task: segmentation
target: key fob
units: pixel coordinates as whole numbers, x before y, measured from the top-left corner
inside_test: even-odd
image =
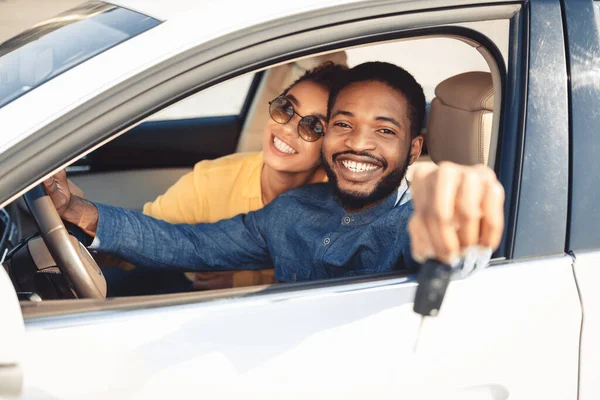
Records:
[[[417,313],[423,316],[436,316],[438,313],[444,298],[448,286],[452,276],[452,267],[435,260],[427,260],[420,268],[418,278],[418,285],[415,296],[413,310]]]

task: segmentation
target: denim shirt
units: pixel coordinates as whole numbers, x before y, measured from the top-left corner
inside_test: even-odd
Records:
[[[413,210],[407,185],[404,181],[397,195],[391,195],[376,205],[356,213],[346,213],[333,196],[331,183],[312,184],[288,191],[260,210],[214,223],[186,224],[170,224],[133,211],[97,204],[99,216],[96,238],[90,248],[111,253],[136,265],[189,271],[232,270],[249,270],[275,267],[274,275],[281,283],[373,274],[397,270],[414,269],[416,265],[410,255],[410,246],[407,224]]]

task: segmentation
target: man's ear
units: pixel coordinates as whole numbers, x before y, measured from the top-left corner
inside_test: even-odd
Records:
[[[411,140],[411,147],[410,154],[409,165],[411,165],[419,158],[421,154],[424,141],[424,140],[423,136],[419,135],[420,136],[417,136]]]

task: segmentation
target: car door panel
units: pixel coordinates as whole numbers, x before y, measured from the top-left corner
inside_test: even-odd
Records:
[[[299,394],[325,389],[343,391],[380,382],[390,382],[396,363],[410,355],[410,348],[416,337],[418,321],[410,306],[415,285],[404,278],[376,283],[345,285],[250,297],[243,296],[222,301],[195,303],[190,296],[190,304],[172,307],[148,307],[144,310],[89,313],[45,320],[27,320],[26,340],[32,344],[23,363],[27,379],[23,399],[35,398],[41,395],[64,399],[103,395],[112,398],[183,398],[196,393],[212,398],[227,398],[244,393],[244,398],[255,398],[258,392],[289,393],[291,383]],[[42,338],[55,344],[45,352],[43,360],[38,358]],[[68,352],[60,351],[66,343],[70,343]],[[90,366],[83,372],[80,365]],[[355,362],[364,355],[359,366]],[[68,385],[75,380],[79,385]],[[100,382],[96,376],[105,376]]]
[[[209,117],[179,120],[155,121],[145,122],[86,156],[67,169],[71,180],[83,190],[88,199],[102,203],[136,210],[140,210],[145,202],[151,201],[164,192],[184,174],[190,171],[195,163],[205,159],[214,159],[234,152],[240,130],[240,118],[236,116]]]
[[[580,381],[579,400],[600,399],[600,295],[597,285],[600,279],[600,211],[598,207],[600,194],[600,178],[597,171],[600,167],[598,128],[600,124],[599,102],[600,96],[599,74],[600,56],[600,15],[599,2],[583,0],[563,0],[562,5],[564,10],[568,48],[570,80],[571,138],[571,163],[569,232],[566,247],[575,257],[575,271],[581,298],[583,313],[583,320],[581,332],[580,367]]]
[[[511,399],[573,399],[577,397],[578,342],[581,313],[577,290],[572,271],[572,260],[568,255],[525,261],[506,263],[490,267],[472,277],[451,283],[439,316],[425,321],[418,347],[418,357],[423,367],[414,378],[425,383],[432,382],[464,388],[486,387],[490,390],[504,388]]]
[[[147,168],[180,167],[188,167],[203,159],[214,159],[234,152],[241,126],[238,115],[232,116],[196,118],[192,119],[145,122],[118,138],[106,144],[75,164],[89,166],[92,171],[108,171]]]
[[[1,339],[0,344],[0,398],[12,396],[18,396],[21,391],[23,384],[23,373],[21,367],[21,362],[25,344],[24,339],[24,328],[23,319],[19,305],[18,299],[9,276],[3,266],[0,263],[0,316],[2,323],[0,330]]]
[[[302,290],[194,304],[191,295],[187,305],[155,308],[149,305],[134,311],[118,310],[67,316],[63,318],[26,320],[28,350],[24,365],[27,378],[23,399],[35,398],[41,394],[65,399],[97,396],[143,398],[179,397],[199,392],[212,398],[228,398],[244,394],[246,398],[287,393],[292,385],[299,396],[327,392],[341,394],[371,393],[383,398],[413,398],[435,394],[460,398],[469,393],[510,393],[510,399],[554,399],[577,398],[577,363],[580,308],[569,256],[493,266],[470,278],[452,283],[439,316],[425,321],[417,351],[413,353],[420,317],[411,310],[416,282],[406,278]],[[41,350],[47,355],[42,361],[37,355]],[[544,275],[544,285],[539,285],[540,275]],[[53,343],[52,347],[44,346],[44,341]],[[79,366],[90,366],[83,372]],[[68,385],[75,379],[79,385]]]
[[[540,72],[544,53],[538,50],[563,46],[562,33],[545,36],[556,28],[551,23],[543,31],[541,13],[556,24],[558,1],[532,1],[538,9],[532,23],[539,23],[531,65],[537,67],[529,100],[528,146],[524,152],[523,190],[514,189],[516,201],[507,208],[520,218],[516,228],[517,254],[542,256],[534,260],[499,262],[475,276],[452,283],[439,316],[425,321],[416,353],[412,349],[417,338],[420,319],[412,310],[415,280],[402,278],[310,287],[284,286],[281,293],[265,293],[255,297],[226,292],[223,301],[201,301],[203,293],[141,300],[137,306],[120,299],[92,304],[96,311],[27,318],[25,339],[29,345],[22,361],[27,378],[23,398],[175,398],[201,395],[212,398],[261,397],[291,398],[290,391],[300,397],[328,393],[396,398],[485,396],[497,399],[561,399],[577,397],[577,364],[581,310],[570,256],[545,257],[547,250],[564,250],[566,175],[564,113],[549,115],[537,101],[548,98]],[[550,61],[557,76],[551,93],[567,84],[560,60]],[[558,202],[558,212],[549,219],[539,200]],[[561,148],[560,156],[549,164],[538,163],[537,154],[553,157],[552,146]],[[505,181],[520,184],[521,172],[519,168]],[[541,133],[551,134],[552,145],[545,145]],[[549,175],[556,179],[552,185],[541,183]],[[124,142],[121,159],[133,142]],[[28,303],[24,310],[34,310],[37,305]],[[45,302],[43,307],[52,308],[52,302]],[[507,130],[505,136],[520,134]]]
[[[600,281],[600,251],[587,251],[575,252],[575,270],[583,307],[583,320],[581,328],[581,336],[580,385],[579,400],[600,399],[600,292],[597,288]]]

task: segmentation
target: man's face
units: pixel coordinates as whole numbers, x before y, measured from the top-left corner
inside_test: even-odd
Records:
[[[376,203],[394,192],[399,186],[408,166],[420,155],[423,139],[419,136],[411,140],[410,135],[410,121],[407,108],[407,100],[403,94],[380,82],[359,82],[344,88],[339,94],[333,106],[322,149],[322,158],[330,180],[336,185],[337,196],[346,209],[360,210]]]

